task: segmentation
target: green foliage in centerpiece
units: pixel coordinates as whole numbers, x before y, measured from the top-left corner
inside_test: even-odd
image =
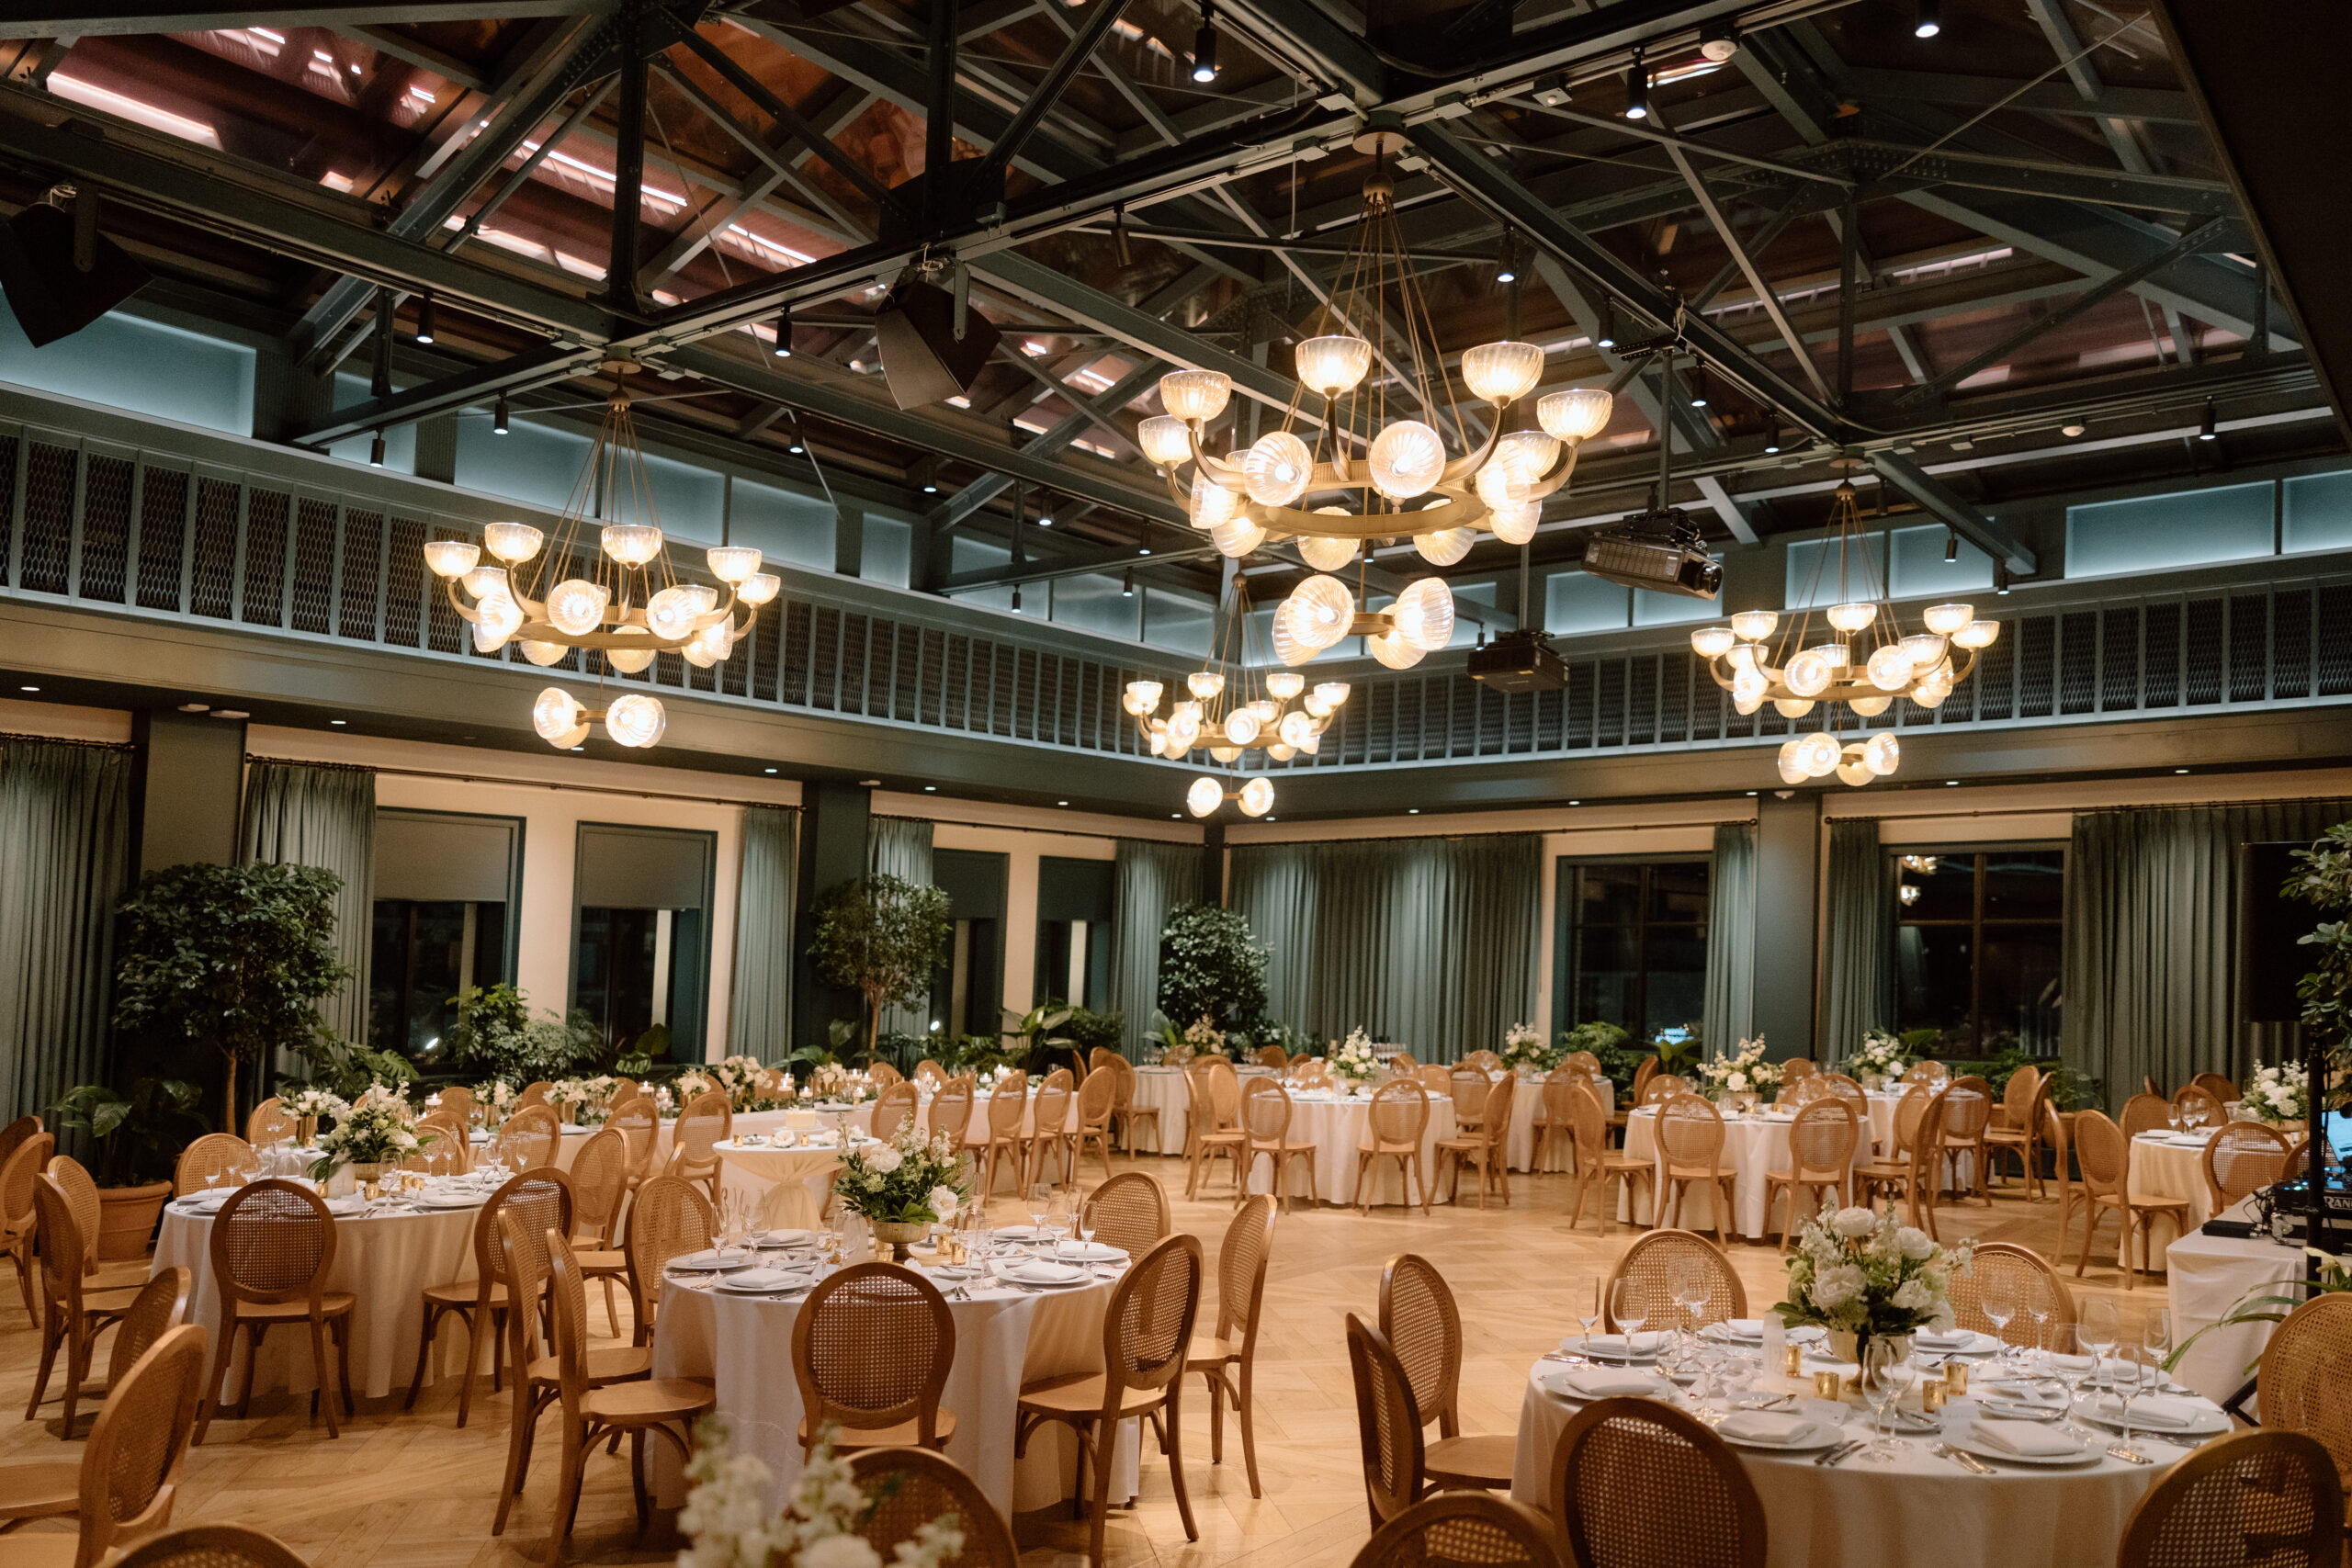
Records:
[[[927,1138],[910,1120],[888,1145],[844,1150],[833,1190],[842,1208],[874,1222],[895,1224],[925,1224],[953,1220],[969,1191],[969,1180],[948,1138]]]
[[[1973,1266],[1973,1242],[1966,1239],[1947,1250],[1922,1230],[1899,1224],[1890,1203],[1882,1213],[1859,1206],[1829,1211],[1805,1221],[1787,1265],[1787,1298],[1771,1308],[1790,1325],[1815,1325],[1867,1338],[1908,1335],[1919,1329],[1950,1329],[1955,1318],[1949,1293],[1953,1274]]]
[[[333,1130],[320,1136],[316,1144],[322,1157],[313,1164],[311,1174],[315,1180],[326,1181],[341,1165],[396,1164],[438,1139],[435,1133],[417,1134],[415,1111],[399,1092],[383,1085],[371,1085],[340,1117]]]

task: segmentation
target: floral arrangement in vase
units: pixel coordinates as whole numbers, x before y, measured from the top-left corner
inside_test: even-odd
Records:
[[[1781,1083],[1785,1070],[1783,1065],[1765,1060],[1765,1039],[1760,1035],[1753,1039],[1742,1039],[1733,1053],[1700,1062],[1697,1071],[1709,1086],[1710,1097],[1719,1100],[1731,1096],[1759,1095]]]
[[[1890,1202],[1882,1213],[1861,1206],[1828,1210],[1804,1221],[1786,1268],[1786,1299],[1770,1308],[1789,1325],[1816,1325],[1829,1331],[1834,1355],[1860,1362],[1869,1339],[1906,1337],[1920,1329],[1949,1330],[1956,1320],[1949,1292],[1953,1274],[1972,1266],[1974,1242],[1965,1239],[1948,1250],[1922,1230],[1899,1224]]]
[[[519,1091],[502,1080],[491,1079],[473,1086],[472,1094],[475,1105],[481,1112],[484,1127],[493,1130],[516,1109],[519,1100]]]
[[[945,1136],[927,1137],[910,1118],[892,1143],[844,1149],[832,1190],[842,1210],[865,1217],[877,1242],[890,1243],[902,1261],[907,1244],[921,1237],[931,1224],[951,1222],[969,1191],[969,1179],[952,1143]]]
[[[599,1127],[609,1118],[611,1099],[618,1081],[611,1076],[601,1075],[594,1077],[577,1077],[554,1080],[548,1097],[560,1109],[564,1120],[580,1126]]]
[[[2309,1121],[2309,1075],[2298,1065],[2264,1066],[2258,1059],[2240,1099],[2245,1109],[2258,1120],[2273,1125],[2301,1124]]]
[[[825,1063],[814,1067],[809,1079],[809,1088],[818,1098],[856,1104],[869,1097],[872,1091],[862,1077],[840,1063]]]
[[[1351,1031],[1345,1040],[1332,1043],[1326,1056],[1328,1069],[1332,1076],[1355,1086],[1375,1081],[1385,1074],[1385,1057],[1360,1027]]]
[[[298,1123],[296,1141],[306,1145],[315,1141],[318,1123],[322,1120],[339,1120],[349,1113],[349,1103],[327,1089],[315,1086],[306,1086],[280,1094],[280,1112],[295,1119]]]
[[[342,1166],[366,1169],[398,1163],[436,1139],[437,1134],[417,1134],[414,1109],[395,1090],[377,1082],[349,1106],[332,1131],[320,1137],[316,1145],[322,1156],[311,1166],[311,1179],[325,1181]]]
[[[1190,1048],[1191,1056],[1214,1055],[1225,1056],[1228,1055],[1227,1038],[1210,1016],[1203,1015],[1185,1030],[1182,1036],[1183,1043]]]
[[[992,1093],[1001,1087],[1016,1072],[1022,1070],[1009,1064],[1001,1064],[976,1076],[976,1091],[983,1097]]]
[[[1537,1072],[1548,1072],[1557,1066],[1561,1056],[1560,1049],[1546,1043],[1543,1032],[1531,1023],[1515,1022],[1507,1029],[1499,1056],[1506,1067],[1531,1069]]]
[[[724,1425],[708,1418],[697,1425],[695,1451],[685,1471],[691,1487],[677,1524],[691,1544],[678,1554],[678,1568],[884,1568],[880,1554],[857,1531],[881,1496],[868,1496],[833,1448],[837,1427],[825,1424],[783,1511],[771,1518],[763,1502],[774,1475],[757,1456],[734,1453]],[[912,1539],[897,1546],[890,1568],[938,1568],[962,1551],[964,1537],[957,1516],[951,1512],[920,1526]]]
[[[1912,1059],[1898,1038],[1886,1031],[1874,1029],[1865,1032],[1860,1047],[1845,1062],[1846,1072],[1858,1080],[1869,1074],[1890,1078],[1899,1077],[1912,1064]]]

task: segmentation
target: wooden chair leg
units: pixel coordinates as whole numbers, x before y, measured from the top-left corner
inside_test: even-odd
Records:
[[[319,1402],[324,1408],[330,1438],[340,1438],[336,1411],[337,1396],[329,1387],[328,1363],[325,1349],[325,1326],[322,1319],[314,1315],[308,1322],[315,1377],[320,1396]]]
[[[42,1345],[38,1371],[24,1419],[28,1421],[35,1419],[53,1368],[56,1353],[62,1340],[62,1309],[53,1303],[45,1305],[42,1325]],[[198,1441],[202,1434],[199,1427]]]

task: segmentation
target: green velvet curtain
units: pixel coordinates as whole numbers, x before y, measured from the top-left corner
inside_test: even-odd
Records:
[[[1709,884],[1709,917],[1702,1030],[1710,1050],[1726,1050],[1752,1030],[1756,927],[1756,829],[1753,823],[1722,823],[1715,826]],[[1555,918],[1566,920],[1569,914],[1563,909]]]
[[[786,807],[754,806],[745,808],[729,1027],[729,1052],[771,1060],[791,1048],[797,836],[798,811]]]
[[[130,756],[124,750],[11,739],[0,744],[0,1105],[7,1121],[27,1113],[42,1114],[71,1087],[107,1080],[110,1066],[108,1018],[116,908],[130,890]]]
[[[1894,878],[1890,861],[1881,848],[1877,819],[1839,819],[1830,822],[1823,1007],[1814,1053],[1825,1066],[1841,1060],[1858,1049],[1867,1030],[1894,1028],[1893,947],[1894,919]]]
[[[929,820],[877,817],[868,819],[868,874],[891,874],[918,886],[933,885],[934,824]],[[885,1006],[879,1026],[883,1032],[921,1034],[928,1031],[929,1008],[920,1003],[912,1007]]]
[[[2255,1057],[2276,1063],[2291,1049],[2289,1026],[2241,1023],[2235,993],[2239,845],[2309,840],[2352,816],[2352,800],[2307,800],[2123,810],[2077,815],[2074,820],[2065,897],[2061,1053],[2067,1065],[2102,1079],[2111,1104],[2138,1090],[2143,1075],[2168,1090],[2208,1069],[2243,1082]]]
[[[332,871],[344,881],[335,903],[334,954],[352,973],[340,991],[322,1001],[319,1011],[326,1024],[343,1039],[365,1043],[368,1037],[377,782],[373,770],[256,761],[249,767],[243,805],[240,852],[244,863],[304,864]],[[278,1071],[291,1070],[294,1063],[277,1063]]]
[[[1541,840],[1537,835],[1487,835],[1440,839],[1340,840],[1310,845],[1244,846],[1234,851],[1231,905],[1250,917],[1261,940],[1286,943],[1274,1015],[1313,1034],[1334,1039],[1359,1026],[1430,1061],[1454,1060],[1472,1049],[1498,1047],[1509,1024],[1532,1019],[1540,908]]]
[[[1139,1054],[1155,1008],[1160,936],[1172,908],[1199,899],[1203,852],[1198,846],[1122,839],[1116,844],[1110,1005],[1123,1013],[1123,1047],[1131,1057]]]

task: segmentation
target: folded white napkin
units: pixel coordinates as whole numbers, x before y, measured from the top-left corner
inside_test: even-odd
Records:
[[[2204,1401],[2158,1395],[2134,1397],[2130,1405],[2129,1419],[2134,1427],[2182,1428],[2197,1426],[2216,1409]],[[2122,1403],[2115,1394],[2101,1394],[2093,1407],[2101,1419],[2121,1422],[2125,1415]]]
[[[1595,1334],[1589,1339],[1589,1354],[1600,1359],[1622,1358],[1628,1354],[1628,1343],[1630,1337],[1631,1354],[1639,1358],[1657,1355],[1668,1341],[1669,1336],[1666,1332],[1654,1330],[1635,1333],[1629,1337],[1623,1334]],[[1580,1348],[1585,1342],[1579,1335],[1577,1341]]]
[[[1974,1424],[1974,1431],[1984,1444],[1997,1450],[2025,1457],[2055,1457],[2082,1452],[2082,1444],[2052,1427],[2037,1422],[1980,1416]]]
[[[1560,1381],[1572,1393],[1580,1398],[1594,1399],[1616,1396],[1640,1396],[1658,1393],[1661,1385],[1657,1378],[1646,1373],[1592,1368],[1568,1368],[1559,1374]]]
[[[1965,1348],[1975,1343],[1977,1336],[1972,1331],[1962,1329],[1947,1332],[1920,1331],[1914,1334],[1915,1347],[1937,1350],[1952,1350]]]
[[[776,1291],[810,1283],[808,1275],[798,1271],[769,1268],[756,1268],[736,1271],[721,1282],[725,1289],[739,1292]]]
[[[1085,1270],[1074,1265],[1052,1260],[1039,1258],[999,1262],[994,1269],[1000,1278],[1031,1283],[1066,1283],[1083,1277]]]
[[[739,1250],[712,1248],[673,1258],[669,1267],[688,1269],[709,1269],[725,1268],[748,1261],[748,1254]]]
[[[1708,1337],[1760,1340],[1763,1333],[1763,1320],[1759,1318],[1730,1318],[1710,1326],[1702,1332]]]
[[[1727,1438],[1754,1443],[1764,1443],[1794,1447],[1814,1442],[1821,1434],[1815,1423],[1798,1414],[1750,1410],[1735,1413],[1717,1425],[1717,1432]]]

